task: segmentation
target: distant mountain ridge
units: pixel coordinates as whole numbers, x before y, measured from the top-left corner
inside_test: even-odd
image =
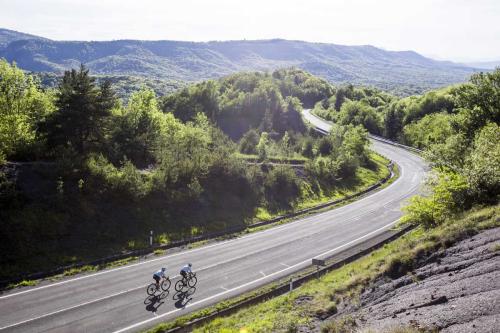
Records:
[[[61,73],[65,70],[76,67],[83,63],[95,74],[108,75],[131,75],[171,81],[196,81],[215,78],[241,71],[263,71],[292,66],[298,67],[324,78],[333,83],[349,83],[375,86],[387,90],[405,95],[464,81],[476,70],[461,64],[432,60],[412,51],[387,51],[371,46],[350,46],[277,39],[268,40],[205,42],[121,40],[111,41],[53,41],[0,28],[0,41],[6,41],[0,47],[0,57],[16,62],[20,67],[28,71]]]
[[[496,68],[496,67],[500,67],[500,60],[496,61],[486,61],[472,62],[464,63],[464,65],[471,67],[483,69],[487,69],[492,70]]]
[[[0,28],[0,48],[7,46],[10,42],[18,40],[34,39],[45,40],[49,40],[44,38],[11,30],[5,29]]]

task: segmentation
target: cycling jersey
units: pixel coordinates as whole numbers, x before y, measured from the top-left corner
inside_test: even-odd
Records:
[[[181,272],[188,273],[192,273],[191,267],[190,267],[187,265],[185,266],[181,269]]]
[[[158,278],[165,277],[165,273],[161,270],[160,270],[156,272],[155,271],[154,276],[160,277]]]

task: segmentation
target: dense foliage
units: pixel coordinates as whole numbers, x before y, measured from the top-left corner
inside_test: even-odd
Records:
[[[187,86],[186,82],[175,80],[170,80],[162,78],[154,78],[146,76],[126,75],[108,75],[103,74],[99,75],[95,75],[94,77],[97,83],[108,81],[112,84],[113,90],[120,99],[127,101],[133,93],[144,88],[147,88],[153,90],[157,96],[163,96],[173,92],[178,89]],[[42,86],[49,89],[57,88],[58,84],[62,77],[61,73],[47,72],[37,72],[31,73],[38,79],[39,79]]]
[[[337,88],[332,96],[317,103],[313,112],[339,125],[361,125],[372,134],[379,135],[425,150],[425,156],[435,168],[438,174],[429,181],[435,194],[427,198],[416,197],[407,209],[409,213],[407,219],[414,222],[420,221],[429,226],[442,222],[447,217],[477,204],[489,204],[498,202],[500,191],[500,133],[499,129],[500,115],[500,68],[490,73],[479,73],[472,76],[469,83],[457,85],[428,92],[420,96],[412,96],[401,99],[370,88],[347,86]],[[330,149],[328,142],[322,142],[321,151]]]
[[[54,110],[53,101],[53,95],[49,93],[45,93],[39,89],[35,80],[31,77],[26,75],[19,69],[10,65],[4,61],[0,61],[0,161],[7,156],[14,156],[21,159],[28,150],[34,150],[39,139],[37,131],[39,125],[44,119],[48,115]]]
[[[382,110],[390,106],[397,98],[374,88],[364,87],[356,87],[350,85],[337,88],[332,96],[315,105],[314,112],[321,117],[335,122],[341,125],[363,125],[370,133],[380,135],[383,133],[384,120],[382,116]]]
[[[493,204],[498,202],[500,192],[500,68],[493,72],[473,75],[469,83],[451,88],[445,104],[453,107],[443,107],[443,103],[435,103],[424,112],[426,115],[404,127],[404,141],[411,143],[415,143],[424,148],[426,157],[439,172],[437,179],[433,181],[433,194],[427,198],[416,198],[408,208],[408,221],[414,222],[421,221],[428,226],[442,223],[447,216],[471,207],[475,204]]]
[[[157,243],[248,223],[261,208],[275,214],[293,208],[304,198],[319,196],[354,178],[358,167],[368,165],[366,133],[359,127],[338,127],[334,135],[323,139],[306,128],[300,115],[301,103],[312,104],[330,95],[332,88],[323,81],[295,69],[281,70],[268,74],[257,73],[237,74],[220,80],[199,83],[159,100],[152,90],[145,88],[131,94],[125,106],[117,97],[110,82],[92,78],[85,67],[66,72],[55,89],[43,91],[32,77],[4,61],[0,61],[0,189],[1,250],[0,278],[11,276],[28,267],[35,270],[123,249],[144,246],[149,230],[155,230]],[[246,162],[245,156],[265,162],[269,159],[308,161],[304,171],[298,172],[290,166]],[[234,143],[223,131],[240,141]]]
[[[331,86],[324,81],[302,71],[293,69],[279,70],[272,73],[245,73],[235,74],[217,81],[206,81],[181,90],[180,92],[169,95],[162,99],[162,108],[164,112],[171,112],[178,118],[184,121],[190,120],[200,112],[204,114],[233,139],[238,139],[251,129],[269,132],[274,136],[282,136],[285,131],[304,132],[305,126],[300,115],[301,105],[311,105],[331,94]]]

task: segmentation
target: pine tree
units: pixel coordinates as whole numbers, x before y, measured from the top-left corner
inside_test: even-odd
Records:
[[[78,154],[85,154],[91,151],[98,151],[103,148],[105,133],[107,129],[106,121],[110,117],[112,107],[116,104],[116,98],[112,90],[109,82],[102,83],[99,87],[95,84],[95,80],[89,76],[89,71],[82,64],[78,72],[77,70],[66,71],[62,80],[59,86],[56,102],[58,110],[49,121],[48,128],[49,145],[58,146],[69,146],[75,150]]]

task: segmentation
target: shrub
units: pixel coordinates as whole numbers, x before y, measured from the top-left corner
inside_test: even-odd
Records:
[[[269,134],[266,132],[262,132],[260,138],[260,139],[256,147],[257,152],[260,160],[266,160],[268,156],[268,152],[270,140],[269,139]]]
[[[264,183],[264,190],[265,196],[272,210],[287,209],[291,208],[294,202],[299,198],[301,193],[300,188],[300,182],[293,169],[286,167],[277,167],[269,172]]]
[[[494,123],[490,123],[484,126],[476,136],[473,144],[473,148],[465,163],[465,168],[464,172],[473,195],[477,201],[484,202],[495,203],[498,199],[500,192],[500,127]]]
[[[318,147],[318,151],[321,155],[325,156],[328,155],[332,152],[333,146],[331,141],[329,137],[327,135],[319,140]]]
[[[403,218],[403,223],[420,224],[427,228],[435,226],[442,223],[449,216],[463,209],[465,203],[466,203],[468,187],[463,176],[453,172],[442,173],[437,174],[436,178],[432,179],[429,183],[432,187],[432,195],[428,197],[417,196],[410,199],[410,204],[403,209],[407,213]]]
[[[259,141],[259,135],[255,129],[251,129],[246,133],[245,134],[240,141],[239,146],[239,150],[241,153],[248,154],[255,154],[257,153],[256,146],[258,145]]]

